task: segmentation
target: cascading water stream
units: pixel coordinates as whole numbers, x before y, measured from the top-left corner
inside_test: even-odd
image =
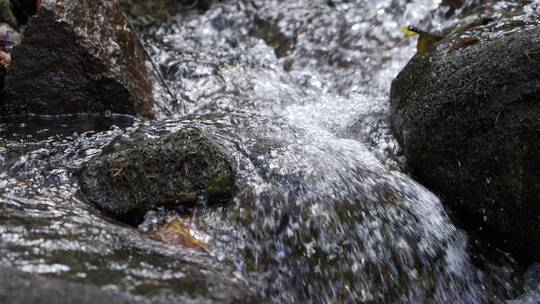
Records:
[[[521,278],[510,260],[471,253],[469,237],[452,223],[439,199],[404,173],[397,145],[389,131],[388,91],[393,78],[415,52],[413,42],[403,40],[399,29],[411,23],[433,29],[454,23],[435,0],[333,1],[253,1],[228,1],[212,5],[208,11],[182,14],[142,34],[148,48],[170,87],[187,107],[172,107],[165,91],[156,86],[161,116],[156,122],[106,120],[70,121],[53,126],[37,122],[5,123],[0,146],[0,262],[30,271],[68,278],[129,292],[144,299],[203,302],[220,301],[235,290],[231,282],[244,281],[266,302],[287,303],[295,302],[334,303],[492,303],[520,297]],[[193,218],[212,236],[207,253],[163,244],[147,237],[142,231],[165,216],[160,211],[149,214],[139,230],[109,221],[78,198],[76,172],[83,163],[100,154],[110,142],[150,138],[187,126],[196,126],[210,133],[230,154],[235,164],[238,193],[232,204],[194,210]],[[528,285],[535,287],[537,273],[532,268]],[[534,301],[534,293],[515,301]]]

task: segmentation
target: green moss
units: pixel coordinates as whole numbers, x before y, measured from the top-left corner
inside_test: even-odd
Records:
[[[207,10],[212,1],[208,0],[203,0],[193,1],[195,5],[184,4],[184,5],[177,0],[120,0],[120,2],[129,19],[135,26],[143,28],[149,26],[161,23],[171,17],[194,8],[202,11]]]
[[[136,223],[145,212],[156,207],[191,207],[202,200],[209,203],[221,203],[234,197],[234,175],[228,155],[206,135],[196,128],[186,128],[154,140],[139,142],[106,154],[87,164],[80,174],[81,191],[89,202],[106,213],[118,219]]]
[[[0,0],[0,22],[9,24],[11,26],[16,29],[18,28],[18,22],[13,10],[13,7],[10,1],[11,0]]]
[[[250,271],[256,271],[257,269],[257,264],[254,256],[251,250],[252,249],[250,249],[246,247],[241,253],[242,253],[244,262],[246,263],[246,269]]]
[[[217,176],[213,177],[208,183],[208,197],[214,200],[221,200],[221,198],[225,198],[230,197],[233,192],[234,194],[234,181],[231,176],[220,172]]]
[[[166,8],[167,6],[174,7],[173,1],[148,1],[126,0],[121,0],[120,2],[123,8],[131,22],[138,26],[145,26],[163,21],[170,17],[173,12],[172,10],[170,11]]]

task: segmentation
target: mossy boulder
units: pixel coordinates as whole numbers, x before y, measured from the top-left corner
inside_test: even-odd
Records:
[[[210,136],[195,128],[187,127],[181,130],[157,139],[128,145],[99,157],[88,163],[80,173],[80,185],[83,196],[93,205],[114,218],[131,223],[139,223],[147,211],[157,207],[190,207],[203,202],[214,203],[226,202],[234,196],[234,174],[229,156]]]
[[[447,205],[468,228],[524,261],[533,261],[540,256],[540,122],[540,26],[518,18],[504,20],[494,20],[482,25],[464,28],[463,32],[451,34],[425,54],[417,54],[393,81],[391,92],[392,127],[407,159],[413,174],[424,183],[440,194]]]
[[[99,0],[92,1],[80,0],[42,0],[36,14],[29,19],[24,31],[21,43],[13,49],[11,66],[5,82],[5,101],[0,107],[4,114],[32,113],[49,115],[83,113],[101,113],[108,112],[133,115],[148,119],[154,116],[153,109],[152,86],[146,65],[146,58],[143,46],[138,38],[127,26],[122,10],[117,1]]]

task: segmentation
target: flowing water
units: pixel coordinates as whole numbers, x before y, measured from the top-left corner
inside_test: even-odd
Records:
[[[155,122],[143,122],[122,116],[14,119],[0,125],[0,263],[27,271],[89,283],[129,293],[143,300],[199,302],[229,302],[245,285],[264,302],[287,303],[501,303],[537,303],[540,296],[540,272],[535,265],[523,275],[510,258],[469,238],[449,217],[440,200],[406,174],[398,146],[389,131],[389,90],[392,79],[415,52],[414,41],[403,40],[400,29],[410,23],[434,30],[456,23],[435,0],[346,0],[310,1],[245,0],[214,3],[207,11],[188,11],[140,34],[174,97],[160,84],[155,87],[159,117]],[[161,209],[150,213],[138,229],[109,220],[87,205],[78,193],[76,171],[87,161],[100,154],[108,144],[158,136],[188,125],[200,127],[213,135],[235,160],[237,195],[229,205],[195,209],[192,216],[211,238],[205,251],[170,245],[151,239],[145,231],[171,214]],[[537,1],[522,11],[529,15],[539,9]],[[522,9],[522,2],[498,4]]]

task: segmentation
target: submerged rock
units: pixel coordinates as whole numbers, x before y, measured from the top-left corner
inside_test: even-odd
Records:
[[[155,0],[151,1],[145,0],[120,0],[120,2],[131,22],[138,27],[145,27],[158,24],[164,21],[168,18],[183,12],[194,10],[201,11],[205,11],[213,4],[219,2],[219,0]]]
[[[134,25],[138,27],[143,27],[159,23],[176,14],[179,10],[181,6],[179,4],[177,0],[160,0],[156,1],[136,0],[120,0],[120,3],[125,11],[127,16]]]
[[[254,20],[254,27],[251,31],[251,34],[254,36],[264,40],[266,43],[274,48],[274,52],[277,58],[282,58],[288,55],[292,51],[293,51],[296,43],[297,38],[295,36],[287,35],[281,31],[276,21],[260,19],[257,15]]]
[[[152,118],[152,87],[145,64],[146,59],[143,47],[134,33],[130,32],[117,1],[43,0],[36,15],[30,18],[24,32],[21,44],[14,48],[12,65],[7,77],[5,86],[6,100],[3,108],[6,113],[67,114],[86,112],[98,113],[108,112],[137,115],[143,118]]]
[[[397,77],[392,85],[391,97],[392,123],[395,134],[402,147],[412,171],[419,179],[439,193],[465,224],[497,245],[525,261],[531,261],[540,257],[540,204],[538,200],[540,193],[540,166],[537,160],[540,155],[540,27],[514,18],[472,28],[467,28],[461,33],[455,33],[446,38],[426,54],[417,54]]]
[[[218,203],[231,199],[234,193],[234,176],[230,161],[226,153],[205,134],[195,128],[185,128],[179,131],[154,140],[137,143],[108,154],[102,155],[85,166],[80,175],[80,184],[82,193],[90,203],[107,214],[130,223],[138,223],[148,210],[158,207],[189,207],[201,202]]]

